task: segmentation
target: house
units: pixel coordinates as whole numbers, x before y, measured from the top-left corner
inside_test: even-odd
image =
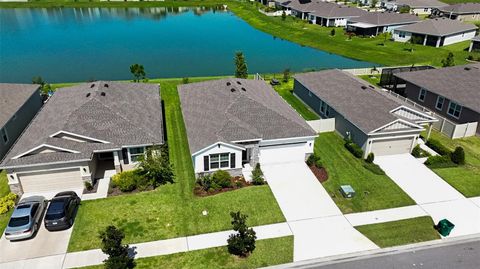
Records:
[[[195,172],[197,175],[212,172],[220,169],[227,170],[233,175],[245,174],[242,170],[255,166],[263,155],[270,154],[275,151],[296,158],[304,159],[313,152],[314,141],[316,134],[302,118],[263,80],[255,80],[228,78],[197,83],[183,84],[178,87],[182,111]]]
[[[276,6],[277,8],[285,10],[286,14],[294,16],[303,20],[307,20],[309,17],[309,13],[318,9],[323,2],[322,2],[318,0],[276,0]]]
[[[472,39],[469,49],[469,52],[476,51],[480,51],[480,36],[477,36]]]
[[[106,170],[117,172],[134,168],[147,147],[164,143],[162,108],[158,85],[152,84],[97,81],[59,89],[53,95],[25,130],[1,164],[0,169],[7,169],[8,181],[11,190],[17,194],[71,190],[80,191],[84,188],[84,182],[90,182],[94,179],[103,177]]]
[[[366,36],[375,36],[381,33],[387,32],[392,33],[394,29],[421,21],[421,19],[414,15],[410,14],[401,14],[390,12],[369,12],[361,16],[349,19],[347,23],[347,31],[353,32],[357,35]]]
[[[43,103],[40,93],[40,85],[26,84],[18,84],[0,83],[0,162],[5,155],[26,127],[41,108]]]
[[[397,86],[396,91],[410,100],[423,106],[457,124],[476,123],[480,122],[480,64],[471,64],[469,65],[457,66],[438,69],[434,69],[399,73],[394,76],[402,80],[402,84]],[[475,133],[480,134],[480,127],[476,126],[471,135]]]
[[[440,17],[445,17],[453,20],[468,21],[476,21],[480,20],[480,3],[462,3],[456,4],[437,8],[432,11],[432,15]]]
[[[423,21],[413,24],[408,25],[395,29],[393,35],[393,39],[398,42],[407,42],[415,37],[416,43],[436,47],[444,46],[470,40],[475,36],[478,28],[474,25],[452,20],[445,18],[438,18]]]
[[[416,144],[420,133],[425,128],[420,125],[430,125],[438,120],[407,105],[401,103],[389,95],[349,73],[335,69],[295,75],[294,88],[294,94],[324,119],[335,119],[335,131],[345,138],[349,138],[363,149],[365,158],[371,151],[376,155],[384,155],[409,153]]]
[[[410,13],[415,14],[431,14],[434,9],[442,7],[448,5],[444,3],[437,0],[383,0],[382,5],[385,9],[393,11],[400,11],[401,7],[410,7]]]
[[[321,2],[316,6],[314,10],[309,13],[309,21],[315,24],[331,27],[345,27],[349,19],[363,15],[368,12],[361,9],[354,7],[341,5],[339,4],[327,2]]]

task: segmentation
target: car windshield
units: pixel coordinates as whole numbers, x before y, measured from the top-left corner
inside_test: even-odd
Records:
[[[29,222],[29,216],[23,216],[21,217],[12,217],[9,222],[8,226],[11,227],[17,227],[27,225]]]
[[[63,218],[65,214],[64,209],[64,201],[62,200],[58,201],[53,201],[48,208],[45,218],[47,220],[53,220]]]

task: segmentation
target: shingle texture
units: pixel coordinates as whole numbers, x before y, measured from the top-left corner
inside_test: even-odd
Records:
[[[444,3],[437,0],[395,0],[394,2],[399,5],[406,5],[412,8],[436,8],[445,6],[448,5]]]
[[[441,95],[448,99],[452,100],[475,111],[480,112],[480,64],[470,64],[472,65],[457,66],[444,68],[401,73],[395,74],[395,76],[407,81],[418,86],[426,89],[431,92]]]
[[[412,23],[417,22],[422,20],[418,17],[411,14],[402,14],[390,12],[369,12],[359,17],[353,18],[349,21],[370,24],[376,26],[384,26],[401,24],[408,23]]]
[[[335,3],[327,2],[320,2],[314,7],[314,11],[310,14],[320,17],[327,18],[336,18],[353,17],[357,17],[366,14],[367,12],[361,9],[355,7],[340,5]]]
[[[235,79],[231,78],[182,85],[178,88],[181,101],[181,106],[186,127],[190,150],[192,154],[218,141],[230,143],[234,141],[258,139],[272,139],[313,136],[316,134],[306,123],[265,81],[257,80]]]
[[[0,128],[4,126],[11,118],[22,106],[34,93],[39,93],[39,85],[29,84],[18,84],[4,83],[0,83]]]
[[[443,7],[437,8],[441,11],[445,13],[460,14],[475,14],[480,13],[480,3],[459,3],[461,4],[448,5]]]
[[[163,121],[159,89],[157,84],[129,83],[103,81],[84,83],[71,87],[58,89],[27,128],[6,157],[2,166],[13,166],[90,159],[94,150],[118,148],[122,146],[127,146],[149,144],[160,144],[164,142],[163,133]],[[43,144],[45,144],[77,151],[81,153],[68,153],[64,152],[44,153],[13,159],[12,158]],[[50,136],[60,131],[64,131],[96,139],[111,142],[107,144],[89,142],[79,142]]]
[[[436,36],[445,36],[467,32],[473,31],[479,28],[475,26],[475,25],[445,18],[440,18],[436,19],[432,19],[423,21],[413,24],[401,27],[395,30],[421,34],[426,34]]]
[[[300,74],[296,75],[295,79],[305,87],[365,133],[367,134],[381,127],[398,119],[395,115],[391,114],[390,111],[403,105],[367,83],[352,75],[337,69]]]

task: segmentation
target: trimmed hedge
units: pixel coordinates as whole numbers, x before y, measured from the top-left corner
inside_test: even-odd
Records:
[[[426,143],[427,146],[435,151],[439,154],[443,156],[444,155],[449,155],[451,152],[448,148],[443,145],[440,141],[433,139],[428,139]]]
[[[454,151],[452,152],[451,157],[452,162],[459,165],[464,165],[465,163],[465,153],[463,148],[461,147],[456,147]]]
[[[385,175],[385,174],[384,170],[380,168],[377,164],[373,163],[370,163],[366,162],[362,165],[368,170],[375,174],[380,175]]]
[[[142,176],[140,175],[138,170],[134,169],[136,170],[125,171],[117,174],[112,177],[112,181],[113,185],[117,187],[123,192],[128,192],[132,191],[138,187],[139,183],[143,182]],[[144,184],[139,184],[142,185]]]
[[[442,168],[453,167],[457,165],[451,161],[450,155],[446,155],[442,156],[438,155],[439,156],[430,156],[424,164],[431,168]]]
[[[372,152],[370,153],[369,153],[365,161],[368,163],[371,163],[369,164],[373,163],[375,157],[373,152]]]
[[[354,143],[355,142],[350,141],[346,141],[344,145],[346,149],[352,153],[356,158],[362,158],[364,153],[361,147]]]
[[[230,174],[226,171],[222,170],[216,170],[212,175],[212,180],[216,183],[223,188],[230,187],[232,186],[231,179],[232,178]]]

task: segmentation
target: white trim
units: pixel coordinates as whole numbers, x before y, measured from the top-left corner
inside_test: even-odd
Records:
[[[232,152],[222,152],[220,153],[214,153],[206,155],[203,156],[209,156],[209,169],[208,171],[227,170],[232,169],[236,169],[236,166],[235,168],[231,168],[231,156]],[[228,165],[225,167],[221,167],[221,163],[220,156],[221,155],[223,154],[227,154],[228,156]],[[211,163],[212,163],[212,159],[211,156],[213,155],[218,155],[219,157],[218,162],[217,160],[219,167],[217,168],[212,168]],[[235,154],[234,152],[233,154]]]
[[[111,149],[107,149],[97,150],[93,150],[93,153],[97,153],[110,152],[120,151],[122,149],[120,148],[115,148]]]
[[[440,95],[438,95],[437,98],[435,105],[435,109],[441,111],[442,111],[445,103],[445,97],[444,97]],[[438,104],[441,97],[443,101],[442,100],[442,104],[440,108],[438,108]]]
[[[146,144],[130,145],[123,145],[122,148],[130,148],[141,147],[145,147],[157,145],[161,145],[164,143],[160,144],[150,143],[151,144]]]
[[[65,134],[71,136],[77,137],[79,138],[93,141],[106,144],[107,144],[111,143],[107,141],[94,138],[70,132],[61,130],[49,136],[52,137],[52,138],[60,134]]]
[[[427,92],[427,90],[423,88],[420,88],[418,98],[419,101],[424,102],[426,98]],[[423,99],[420,99],[420,97],[423,91],[424,92],[425,92]]]
[[[223,145],[225,146],[234,148],[240,150],[244,150],[245,148],[238,145],[231,144],[223,142],[218,141],[218,142],[212,144],[199,150],[192,154],[190,155],[194,156],[199,154],[215,146],[219,145]]]
[[[17,159],[32,152],[41,148],[44,147],[56,150],[65,151],[76,154],[81,153],[78,151],[72,150],[55,146],[54,146],[47,144],[42,144],[34,148],[16,156],[11,159]]]
[[[402,105],[390,111],[392,114],[397,111],[401,109],[404,109],[413,113],[415,113],[430,119],[431,122],[437,122],[438,120],[438,119],[430,115],[414,109],[408,107],[404,105]],[[420,121],[415,122],[417,123],[424,122],[428,122],[430,121],[422,120]]]
[[[452,101],[453,100],[450,100],[449,105],[446,112],[447,112],[448,115],[454,118],[458,119],[460,118],[463,107],[463,106],[457,103]],[[452,104],[455,104],[457,108],[458,105],[460,108],[458,117],[453,114],[450,114],[449,112]],[[455,113],[455,110],[454,111]]]
[[[242,140],[230,141],[233,143],[237,143],[252,142],[258,142],[262,140],[262,138],[255,138],[257,139],[252,139]]]
[[[132,157],[130,150],[130,149],[137,148],[143,148],[143,153],[135,154],[134,156],[144,155],[145,157],[146,151],[146,147],[144,146],[139,146],[135,147],[131,147],[127,148],[127,152],[129,163],[130,164],[136,164],[139,162],[137,161],[133,161],[131,157]]]
[[[318,137],[319,136],[305,136],[303,137],[293,137],[283,138],[273,139],[263,140],[261,141],[266,143],[270,142],[280,141],[284,140],[285,141],[301,139],[314,139]]]
[[[56,162],[44,163],[32,164],[22,165],[6,166],[0,167],[2,169],[12,169],[19,168],[34,167],[39,166],[52,165],[69,163],[84,162],[88,162],[92,160],[90,159],[80,159],[78,160],[62,161]]]
[[[397,133],[407,132],[411,132],[412,130],[395,131],[389,132],[385,132],[375,133],[378,131],[390,125],[394,124],[398,122],[401,122],[414,128],[423,130],[424,128],[418,124],[412,123],[402,119],[397,119],[374,130],[368,133],[368,135],[384,134]]]

